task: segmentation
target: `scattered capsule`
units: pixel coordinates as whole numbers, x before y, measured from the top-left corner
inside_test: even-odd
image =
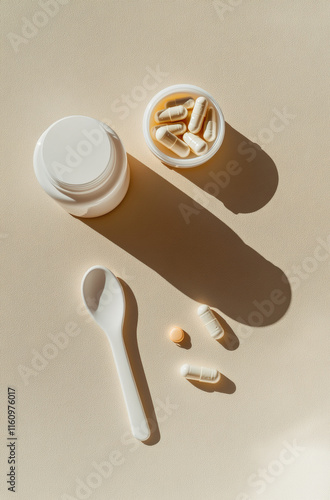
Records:
[[[212,337],[217,340],[223,337],[224,331],[217,319],[210,308],[206,305],[202,305],[198,307],[197,312],[201,319],[204,325]]]
[[[160,125],[153,127],[151,131],[152,136],[155,140],[156,137],[156,133],[159,128],[163,127],[165,128],[173,134],[176,135],[181,135],[185,133],[187,129],[186,124],[182,122],[177,123]]]
[[[158,111],[155,115],[155,121],[158,123],[163,123],[169,121],[171,122],[178,121],[182,120],[186,118],[188,114],[188,112],[187,108],[181,105],[177,106],[176,106]]]
[[[203,137],[207,142],[211,142],[215,140],[216,138],[217,130],[217,126],[215,110],[213,107],[209,107],[206,117],[205,121]]]
[[[215,383],[219,382],[221,375],[219,371],[215,369],[206,368],[204,367],[194,366],[187,364],[183,364],[180,370],[181,375],[185,378],[204,382]]]
[[[189,131],[193,133],[197,133],[201,130],[203,122],[207,110],[208,104],[208,100],[204,97],[198,97],[195,103],[190,119],[188,126]]]
[[[183,158],[187,157],[190,153],[190,148],[184,142],[169,131],[164,127],[160,127],[156,133],[156,139],[162,144],[166,147],[173,151],[174,153]]]
[[[176,99],[169,101],[165,104],[165,108],[174,107],[172,106],[182,105],[186,108],[188,109],[192,109],[194,105],[195,102],[193,98],[189,96],[188,97],[184,97]]]
[[[208,146],[206,142],[198,136],[189,132],[186,132],[183,136],[184,141],[197,156],[200,156],[204,154],[208,151]]]
[[[174,327],[170,332],[170,338],[173,342],[178,344],[182,342],[184,338],[184,332],[181,328],[177,327]]]

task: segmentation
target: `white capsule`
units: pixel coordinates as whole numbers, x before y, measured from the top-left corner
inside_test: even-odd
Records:
[[[165,104],[165,108],[174,107],[172,106],[182,105],[188,109],[192,109],[194,105],[195,102],[193,98],[189,96],[185,97],[184,97],[176,99],[169,101]]]
[[[195,103],[190,119],[188,126],[189,131],[193,133],[197,133],[201,130],[203,122],[205,116],[207,111],[208,103],[207,99],[204,97],[198,97]]]
[[[187,132],[183,135],[183,139],[193,152],[198,156],[204,155],[208,150],[208,146],[206,142],[198,136],[189,132]]]
[[[182,120],[186,118],[188,114],[188,109],[181,105],[177,106],[176,106],[158,111],[155,115],[155,121],[158,123],[163,123],[169,121],[171,122],[178,121]]]
[[[163,127],[165,128],[173,134],[176,135],[181,135],[185,133],[187,129],[186,124],[182,122],[177,123],[160,125],[153,127],[151,131],[151,134],[154,139],[156,138],[156,133],[159,128]]]
[[[201,319],[204,325],[212,337],[217,340],[222,338],[224,334],[224,331],[217,319],[210,308],[206,305],[202,305],[198,307],[197,312]]]
[[[173,151],[174,153],[183,158],[187,157],[190,153],[190,149],[182,140],[177,137],[164,127],[160,127],[156,133],[156,139],[166,147]]]
[[[190,364],[183,364],[180,370],[181,375],[186,378],[190,379],[204,382],[215,383],[219,382],[221,375],[218,370],[203,367],[188,365]]]
[[[217,126],[215,110],[213,107],[209,107],[206,117],[204,126],[204,130],[203,137],[207,142],[211,142],[215,140],[216,138],[217,130]]]

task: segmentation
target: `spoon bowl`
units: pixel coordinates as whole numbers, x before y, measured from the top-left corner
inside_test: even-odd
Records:
[[[118,327],[122,327],[125,313],[125,297],[120,283],[110,270],[102,266],[92,266],[85,274],[82,280],[82,294],[85,305],[96,322],[105,330],[113,325],[117,333],[120,331]]]

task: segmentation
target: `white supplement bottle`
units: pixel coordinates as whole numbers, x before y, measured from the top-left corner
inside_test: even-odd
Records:
[[[37,179],[44,190],[68,212],[73,215],[84,218],[98,217],[107,213],[112,210],[123,200],[129,185],[129,169],[126,152],[121,141],[115,132],[105,124],[93,118],[82,116],[68,116],[54,123],[42,134],[36,145],[34,153],[34,168]]]

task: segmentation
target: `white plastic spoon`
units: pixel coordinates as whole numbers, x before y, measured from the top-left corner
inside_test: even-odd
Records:
[[[150,437],[150,430],[139,395],[130,365],[123,339],[123,325],[125,313],[125,298],[123,290],[119,281],[107,268],[100,266],[93,266],[85,274],[82,280],[82,296],[87,309],[93,318],[106,333],[110,342],[122,389],[127,409],[133,436],[142,441],[144,441]]]

